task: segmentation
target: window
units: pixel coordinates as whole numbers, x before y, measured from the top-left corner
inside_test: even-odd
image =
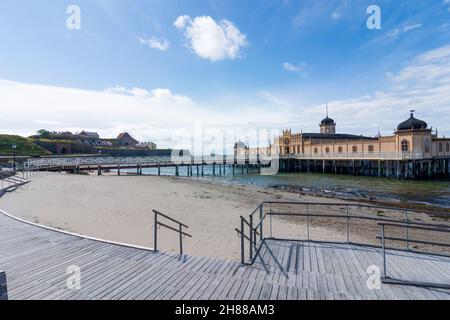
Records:
[[[318,148],[314,148],[314,153],[317,154],[318,152]]]
[[[443,151],[443,145],[441,141],[439,144],[439,153],[442,153]]]
[[[374,151],[374,146],[372,145],[371,144],[368,148],[369,152],[373,153]]]
[[[325,151],[327,152],[325,153],[330,153],[330,148],[328,147],[326,147]]]
[[[338,150],[339,153],[343,153],[343,148],[341,147],[339,147]]]
[[[446,144],[446,152],[450,152],[450,144],[448,141]]]
[[[353,146],[352,148],[352,152],[354,153],[358,152],[358,150],[357,146]]]
[[[409,142],[407,140],[403,140],[401,143],[401,148],[402,152],[408,152],[409,150]]]
[[[424,150],[425,148],[425,153],[429,153],[430,151],[430,140],[428,139],[425,140],[425,145]]]

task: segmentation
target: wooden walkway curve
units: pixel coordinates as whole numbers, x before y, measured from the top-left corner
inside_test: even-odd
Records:
[[[450,291],[400,286],[382,285],[380,290],[369,290],[366,284],[368,277],[366,271],[368,266],[382,264],[379,250],[354,246],[296,242],[266,241],[254,266],[241,267],[239,263],[204,257],[192,257],[184,255],[181,259],[176,255],[107,243],[50,230],[22,222],[5,215],[0,212],[0,268],[6,272],[9,298],[13,300],[32,299],[81,299],[85,300],[100,299],[238,299],[264,300],[273,299],[433,299],[450,299]],[[450,259],[446,258],[391,251],[388,267],[395,276],[450,283]],[[68,277],[67,268],[73,265],[79,266],[81,270],[81,290],[69,290],[66,285]]]

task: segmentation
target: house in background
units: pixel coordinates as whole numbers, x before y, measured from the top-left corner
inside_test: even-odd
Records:
[[[85,144],[96,145],[101,145],[102,140],[100,138],[99,134],[95,132],[82,131],[77,135],[81,143]]]
[[[96,139],[100,139],[100,137],[98,133],[94,132],[83,131],[78,134],[80,136],[82,136],[87,138]]]

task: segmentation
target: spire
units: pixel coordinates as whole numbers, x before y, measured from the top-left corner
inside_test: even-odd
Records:
[[[326,105],[326,117],[328,118],[329,117],[328,106],[328,102]]]

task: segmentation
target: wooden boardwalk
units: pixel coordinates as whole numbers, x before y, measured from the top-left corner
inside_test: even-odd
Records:
[[[203,257],[178,256],[166,253],[157,253],[146,250],[101,242],[42,228],[15,220],[0,213],[0,269],[6,271],[9,299],[182,299],[186,300],[205,299],[249,299],[253,300],[286,299],[450,299],[450,291],[381,284],[381,290],[369,290],[366,284],[368,277],[366,270],[369,265],[382,265],[380,250],[353,246],[268,240],[263,246],[257,261],[253,266],[241,267],[239,263]],[[450,259],[402,252],[390,252],[388,268],[392,276],[425,281],[450,283]],[[81,270],[81,290],[68,290],[66,284],[68,277],[67,268],[73,265],[79,266]]]

